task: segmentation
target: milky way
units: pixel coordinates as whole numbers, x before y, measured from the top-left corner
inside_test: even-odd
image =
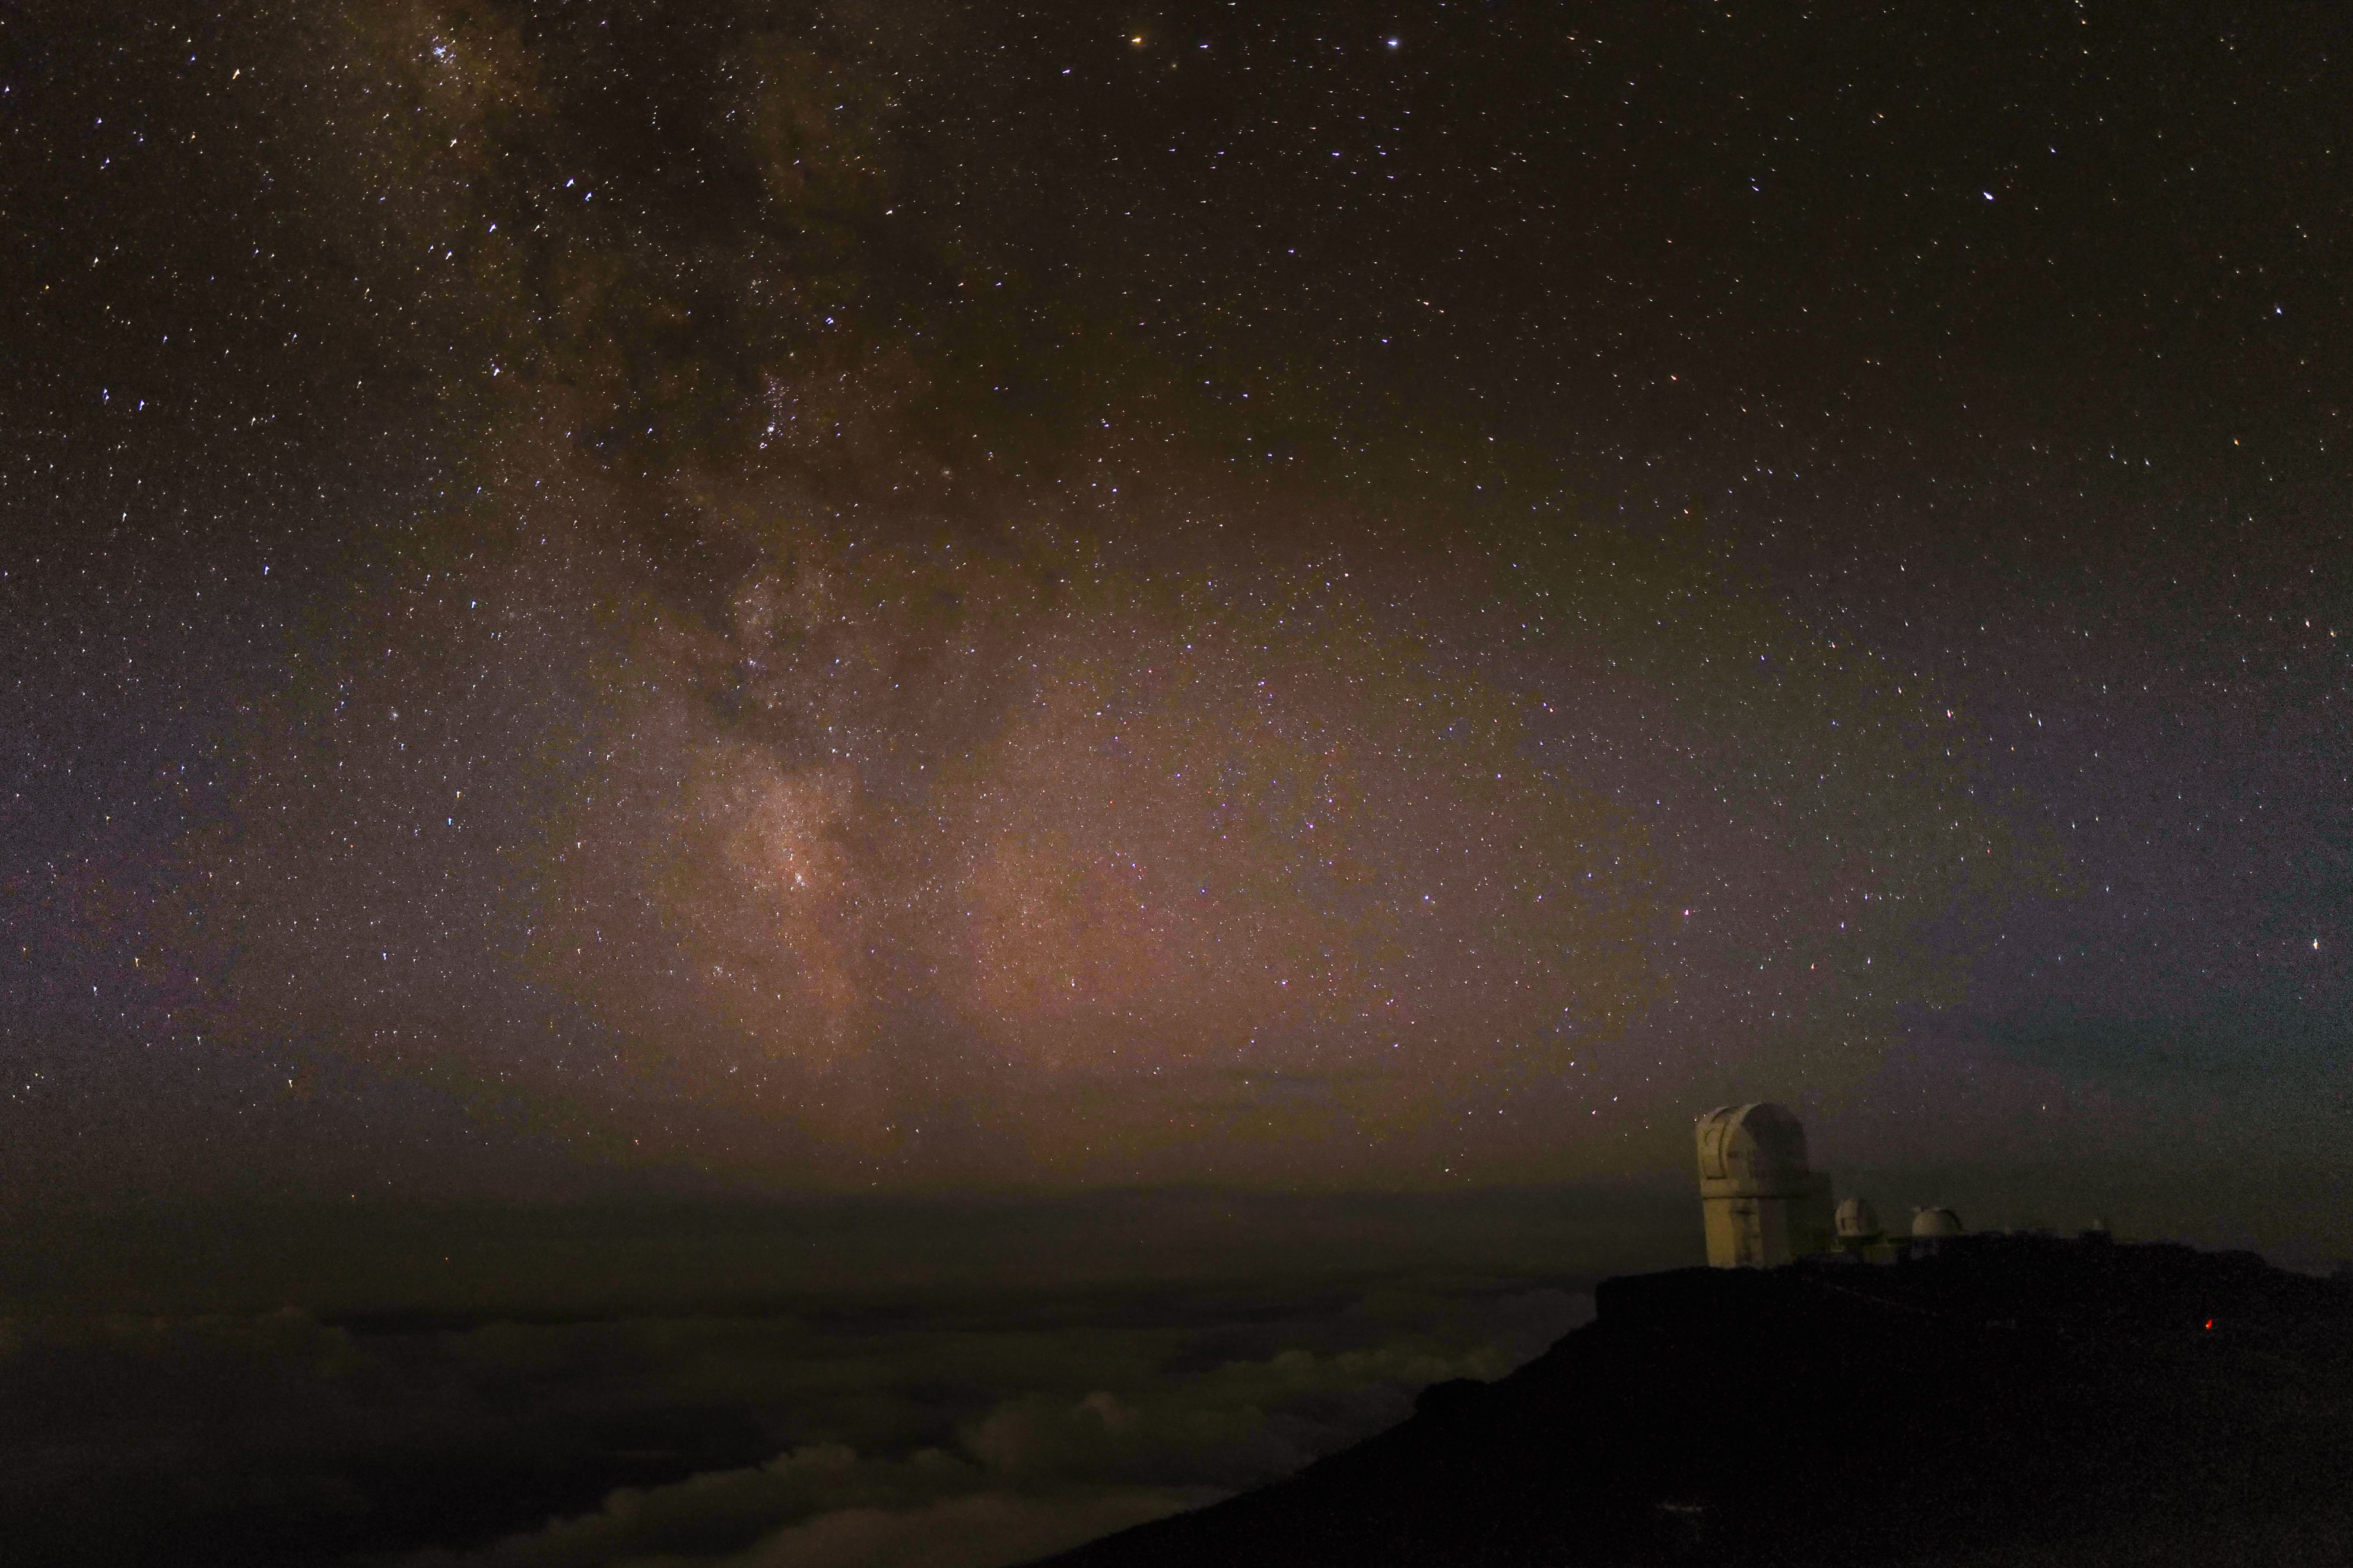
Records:
[[[1571,1169],[1702,1076],[1782,1047],[1827,1083],[1866,1073],[1887,1036],[1890,1000],[1936,985],[1912,927],[2020,874],[2018,855],[1968,796],[1959,726],[1697,570],[1652,576],[1609,534],[1399,546],[1328,498],[1210,478],[1190,453],[1104,455],[1087,487],[1007,485],[1008,517],[902,502],[854,519],[760,475],[665,503],[734,542],[741,568],[670,593],[617,519],[631,500],[580,461],[527,446],[501,449],[463,522],[349,605],[290,695],[259,713],[227,821],[193,847],[191,922],[225,933],[212,1027],[228,1040],[308,1038],[379,1067],[505,1087],[575,1132],[712,1164],[857,1171],[1340,1176],[1406,1156],[1466,1173]],[[1659,765],[1708,790],[1705,818],[1681,823],[1632,797]],[[1291,508],[1280,547],[1227,545]]]
[[[214,1071],[400,1145],[410,1090],[574,1160],[825,1183],[1539,1181],[1642,1168],[1713,1099],[1760,1093],[1907,1115],[2001,1056],[1976,1113],[2021,1139],[2058,1092],[2124,1115],[2050,1009],[2143,1018],[2196,911],[2242,908],[2124,875],[2177,862],[2124,773],[2179,763],[2160,732],[2052,752],[2057,725],[2221,724],[2239,697],[2168,681],[2186,622],[2242,626],[2285,714],[2267,738],[2306,845],[2324,845],[2342,562],[2323,522],[2334,468],[2326,256],[2343,228],[2300,195],[2326,161],[2257,161],[2268,121],[2219,100],[2164,171],[2259,167],[2295,224],[2222,270],[2263,203],[2225,193],[2158,221],[2158,184],[2107,122],[2170,123],[2109,68],[2148,40],[2025,25],[1942,76],[1866,25],[1829,50],[1686,18],[1645,31],[1164,14],[1138,31],[1069,11],[746,4],[667,11],[452,3],[108,24],[24,45],[11,88],[49,131],[11,492],[34,565],[8,581],[38,617],[37,783],[16,796],[39,858],[11,877],[39,1031],[134,1079]],[[2297,871],[2293,906],[2211,992],[2294,1010],[2321,994],[2326,884]],[[74,706],[109,636],[123,641],[124,795],[76,816]],[[2209,502],[2242,542],[2259,504],[2287,519],[2261,571],[2206,577]],[[2256,40],[2297,126],[2317,100],[2294,28]],[[2179,781],[2176,847],[2234,810],[2235,786]],[[2309,1075],[2326,1051],[2292,1029],[2272,1056]]]

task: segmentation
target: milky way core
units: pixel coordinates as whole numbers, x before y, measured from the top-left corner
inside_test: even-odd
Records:
[[[389,1072],[422,1071],[510,1098],[578,1135],[715,1165],[878,1173],[1339,1179],[1420,1151],[1440,1173],[1575,1169],[1710,1063],[1706,1031],[1736,1032],[1743,1061],[1781,1037],[1831,1079],[1869,1069],[1902,975],[1928,984],[1914,925],[2015,869],[1970,801],[1955,738],[1752,601],[1704,572],[1647,573],[1622,541],[1478,537],[1476,520],[1430,520],[1461,550],[1396,544],[1335,501],[1208,477],[1198,455],[1099,455],[1091,500],[1018,479],[983,496],[844,510],[739,470],[723,501],[682,485],[661,500],[740,562],[675,593],[617,518],[643,504],[581,463],[519,444],[493,459],[505,478],[350,606],[317,668],[259,717],[232,826],[195,847],[196,922],[235,929],[214,1026],[224,1039],[309,1036]],[[1710,805],[1640,798],[1662,767]]]

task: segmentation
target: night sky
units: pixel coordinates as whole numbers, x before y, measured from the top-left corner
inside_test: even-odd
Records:
[[[0,1194],[17,1205],[150,1192],[323,1198],[1189,1187],[1452,1190],[1683,1178],[1694,1117],[1735,1098],[1792,1103],[1836,1169],[1933,1173],[1975,1223],[2084,1222],[2344,1252],[2353,938],[2353,30],[2336,6],[1068,5],[390,0],[379,5],[16,6],[0,14]]]

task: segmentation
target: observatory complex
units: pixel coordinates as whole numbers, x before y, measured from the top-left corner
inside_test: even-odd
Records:
[[[1915,1209],[1908,1239],[1886,1237],[1870,1203],[1855,1195],[1834,1206],[1829,1175],[1810,1170],[1803,1125],[1788,1109],[1772,1102],[1754,1102],[1712,1110],[1698,1120],[1695,1132],[1708,1264],[1717,1268],[1772,1268],[1812,1254],[1836,1252],[1879,1258],[1907,1250],[1932,1251],[1943,1238],[1962,1235],[1962,1223],[1951,1208]]]

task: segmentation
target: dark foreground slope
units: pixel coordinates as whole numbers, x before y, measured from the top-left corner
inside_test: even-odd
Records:
[[[1412,1420],[1276,1486],[1108,1538],[1051,1560],[1055,1568],[1158,1568],[1162,1565],[1562,1564],[1700,1560],[1820,1563],[2353,1563],[2353,1289],[2270,1268],[2251,1254],[2200,1254],[2183,1247],[1988,1236],[1948,1243],[1942,1256],[1879,1266],[1823,1259],[1770,1272],[1687,1270],[1605,1282],[1597,1320],[1499,1384],[1442,1384],[1425,1392]]]

